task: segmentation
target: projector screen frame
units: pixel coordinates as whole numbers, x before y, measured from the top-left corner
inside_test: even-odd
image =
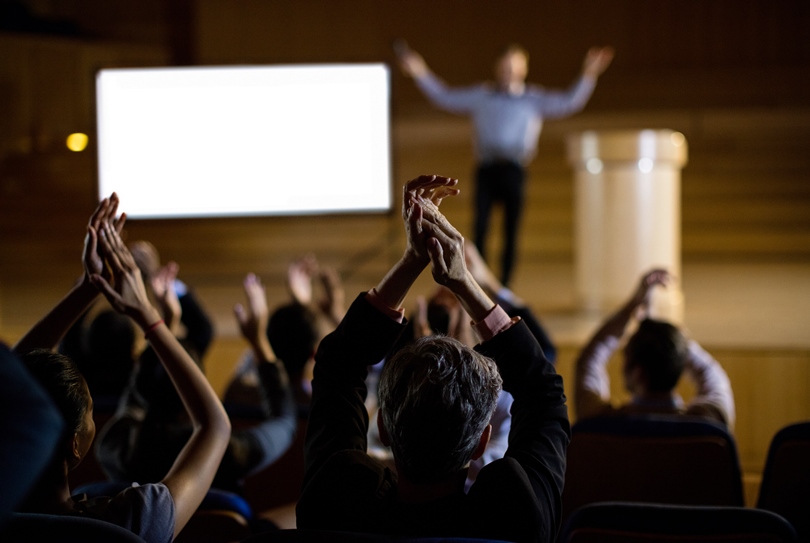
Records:
[[[232,72],[237,71],[255,73],[259,71],[272,71],[283,72],[321,70],[332,72],[347,70],[373,70],[378,83],[382,79],[382,92],[373,98],[382,102],[382,108],[378,107],[382,129],[375,127],[377,134],[382,134],[382,143],[375,140],[374,144],[379,152],[379,159],[375,154],[372,158],[383,164],[372,175],[382,197],[378,196],[375,204],[358,206],[312,207],[300,206],[290,209],[242,209],[209,211],[190,210],[150,212],[128,206],[132,199],[127,197],[127,191],[118,190],[124,206],[134,210],[128,213],[133,220],[166,220],[250,217],[315,216],[334,215],[363,215],[374,214],[389,215],[394,212],[393,173],[393,151],[391,121],[391,69],[386,63],[357,63],[353,64],[315,64],[241,65],[177,67],[117,68],[99,70],[96,75],[96,84],[97,168],[97,187],[99,199],[109,195],[116,187],[105,179],[105,132],[108,128],[105,123],[105,113],[102,103],[104,94],[100,83],[105,74],[138,73],[169,73]],[[163,194],[162,190],[153,190],[151,194]]]

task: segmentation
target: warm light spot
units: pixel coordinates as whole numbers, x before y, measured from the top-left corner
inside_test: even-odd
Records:
[[[684,144],[685,140],[685,138],[683,134],[679,132],[673,132],[671,135],[671,141],[674,146],[679,147]]]
[[[72,151],[77,152],[81,152],[86,148],[88,141],[88,136],[83,133],[73,133],[68,136],[66,142],[67,147]]]
[[[603,164],[601,160],[597,158],[589,158],[586,163],[586,168],[588,172],[595,175],[601,173],[603,168]]]
[[[648,158],[643,158],[638,161],[638,166],[639,170],[643,173],[650,173],[653,168],[653,163],[652,159]]]

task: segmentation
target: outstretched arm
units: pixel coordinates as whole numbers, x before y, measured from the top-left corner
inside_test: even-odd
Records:
[[[636,290],[630,298],[620,309],[604,322],[582,351],[576,361],[574,403],[576,415],[579,419],[600,415],[610,408],[610,384],[606,366],[611,356],[618,346],[630,321],[639,310],[645,310],[653,287],[668,284],[671,278],[667,270],[657,269],[649,272],[642,278]]]
[[[90,306],[98,297],[98,289],[89,281],[92,274],[108,274],[98,250],[97,232],[103,225],[107,225],[117,233],[121,231],[126,220],[126,214],[116,217],[119,200],[114,192],[110,198],[105,198],[100,202],[89,221],[84,244],[83,257],[84,274],[80,282],[73,287],[64,298],[39,321],[14,345],[13,350],[19,354],[35,348],[54,348],[74,323]]]
[[[106,297],[115,310],[131,317],[144,332],[172,381],[185,407],[193,426],[192,435],[162,482],[167,486],[174,500],[176,512],[175,536],[179,533],[199,506],[209,489],[229,441],[230,423],[222,405],[205,377],[162,320],[156,308],[149,302],[141,274],[131,254],[111,224],[103,224],[98,232],[93,233],[100,243],[101,251],[112,272],[113,283],[98,274],[90,275],[91,281]]]
[[[421,55],[412,49],[403,41],[399,40],[393,46],[403,73],[409,77],[413,78],[418,87],[433,104],[440,108],[453,113],[468,113],[481,97],[480,87],[458,88],[450,88],[438,77],[431,71]]]
[[[585,107],[595,88],[598,77],[607,69],[614,55],[613,49],[609,47],[593,47],[588,52],[584,60],[581,75],[567,90],[539,90],[535,96],[535,106],[541,115],[546,119],[553,119],[565,117],[581,111]]]
[[[599,77],[609,66],[613,59],[615,52],[612,47],[591,47],[587,53],[583,63],[582,73],[583,77],[595,79]]]

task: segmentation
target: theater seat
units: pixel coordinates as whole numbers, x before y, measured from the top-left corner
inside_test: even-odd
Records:
[[[144,540],[127,530],[114,524],[100,520],[90,518],[64,515],[53,515],[33,513],[11,513],[9,519],[0,531],[0,541],[7,543],[54,542],[65,543],[144,543]]]
[[[603,502],[584,506],[573,513],[565,523],[558,539],[558,543],[672,543],[677,542],[706,543],[787,543],[796,541],[796,532],[785,519],[771,512],[739,507],[686,506],[617,502]]]
[[[565,518],[582,505],[603,501],[623,501],[695,505],[738,506],[744,505],[741,472],[735,442],[725,428],[718,424],[701,419],[670,416],[645,415],[596,418],[581,421],[572,428],[572,440],[568,449],[565,488],[563,494],[563,513]]]
[[[280,531],[257,534],[242,541],[242,543],[362,543],[489,543],[508,543],[497,540],[456,537],[424,537],[398,536],[318,530],[280,530]]]
[[[758,508],[778,513],[792,523],[799,535],[800,541],[810,541],[810,421],[788,426],[779,431],[772,440],[766,461],[757,504]]]

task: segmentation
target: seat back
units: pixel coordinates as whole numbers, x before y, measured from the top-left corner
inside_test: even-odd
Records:
[[[784,518],[770,512],[740,507],[688,506],[616,502],[603,502],[584,506],[573,513],[563,527],[557,543],[672,543],[681,541],[693,543],[787,543],[796,541],[796,532]]]
[[[502,541],[461,537],[432,537],[398,536],[322,530],[282,530],[257,534],[241,542],[244,543],[507,543]]]
[[[244,540],[251,535],[248,521],[238,513],[228,510],[197,510],[175,539],[174,543],[224,543]]]
[[[810,541],[810,422],[804,422],[785,427],[777,433],[771,443],[766,461],[757,504],[758,508],[778,513],[792,523],[799,535],[800,541]]]
[[[601,418],[582,421],[573,427],[572,440],[568,448],[566,478],[563,496],[563,512],[565,517],[581,506],[600,501],[627,501],[694,505],[743,506],[742,480],[735,442],[725,428],[713,422],[682,417],[645,415]]]
[[[10,517],[0,531],[0,541],[7,543],[52,542],[69,543],[144,543],[144,540],[128,530],[117,525],[104,521],[91,518],[67,515],[56,515],[33,513],[11,513]]]

